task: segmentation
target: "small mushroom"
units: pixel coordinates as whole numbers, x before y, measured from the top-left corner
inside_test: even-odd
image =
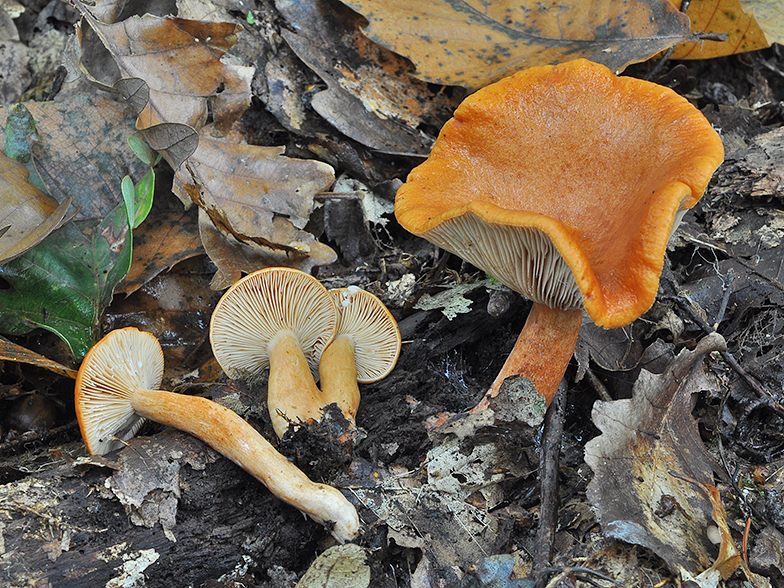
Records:
[[[534,302],[528,321],[488,394],[496,395],[505,377],[518,374],[530,378],[549,404],[573,354],[583,309],[597,325],[608,328],[626,325],[646,311],[654,301],[668,240],[685,212],[698,201],[723,158],[722,142],[705,117],[685,99],[666,87],[630,77],[618,77],[602,65],[579,59],[556,65],[529,68],[481,89],[464,100],[443,128],[427,160],[412,171],[396,195],[395,214],[402,227],[463,258]]]
[[[154,335],[129,327],[110,332],[90,350],[84,359],[77,375],[75,393],[76,412],[84,441],[90,454],[104,454],[120,447],[137,432],[145,418],[192,434],[241,467],[261,482],[277,497],[330,528],[331,533],[342,543],[357,536],[359,528],[358,515],[353,505],[334,487],[313,482],[300,470],[282,455],[248,423],[232,411],[208,399],[158,390],[163,374],[163,352]]]
[[[328,290],[338,310],[338,320],[335,338],[323,351],[319,366],[320,382],[323,404],[336,403],[347,420],[354,426],[360,399],[358,383],[371,383],[383,379],[394,367],[399,357],[401,346],[401,336],[395,320],[384,304],[374,295],[358,287],[351,287]]]
[[[318,421],[321,415],[322,398],[313,376],[317,371],[322,351],[333,339],[337,322],[337,311],[328,292],[317,279],[301,271],[288,268],[266,268],[250,274],[237,282],[222,296],[213,313],[210,326],[210,338],[214,356],[230,378],[257,377],[269,366],[268,407],[274,430],[280,439],[291,424],[297,420]]]

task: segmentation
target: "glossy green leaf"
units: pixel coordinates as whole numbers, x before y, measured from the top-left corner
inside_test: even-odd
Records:
[[[0,290],[0,332],[11,335],[24,334],[39,326],[57,334],[68,344],[75,357],[82,357],[95,342],[98,320],[104,308],[111,302],[114,288],[127,273],[131,262],[131,240],[128,230],[127,208],[122,202],[105,219],[73,222],[52,233],[47,239],[18,258],[0,267],[0,277],[4,282],[5,289]]]

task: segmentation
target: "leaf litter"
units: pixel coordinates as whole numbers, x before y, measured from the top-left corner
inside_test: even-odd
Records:
[[[332,233],[341,237],[338,253],[320,237],[321,195],[331,182],[332,169],[350,170],[370,187],[414,165],[400,156],[407,135],[431,141],[450,106],[463,94],[453,89],[437,89],[411,80],[412,69],[397,59],[373,70],[373,62],[385,54],[357,34],[342,35],[339,43],[334,21],[325,29],[323,52],[351,57],[334,68],[324,61],[318,45],[298,36],[297,19],[286,17],[289,28],[278,30],[270,8],[255,12],[253,23],[238,35],[279,36],[276,42],[253,41],[269,52],[264,55],[267,89],[250,84],[244,94],[269,101],[265,105],[276,119],[253,118],[271,132],[262,145],[243,144],[248,123],[235,120],[242,108],[210,110],[220,100],[219,82],[188,95],[185,119],[178,119],[163,87],[154,78],[121,87],[126,96],[143,96],[134,114],[105,119],[123,122],[122,133],[110,136],[110,125],[65,136],[81,146],[80,133],[123,147],[133,127],[160,122],[162,150],[182,140],[171,134],[173,124],[195,127],[181,136],[224,149],[183,157],[171,185],[164,179],[163,187],[177,186],[183,203],[198,205],[184,212],[173,195],[157,195],[151,217],[134,232],[134,265],[122,288],[134,295],[115,301],[103,316],[103,329],[133,321],[151,328],[167,344],[167,353],[179,352],[178,378],[209,382],[209,363],[200,352],[207,312],[214,302],[208,287],[228,285],[236,275],[266,264],[295,264],[319,274],[329,284],[357,283],[381,293],[400,319],[409,347],[390,382],[370,386],[359,425],[367,427],[370,436],[356,447],[351,473],[335,479],[363,504],[367,547],[346,581],[361,585],[368,565],[373,577],[392,583],[392,575],[412,585],[526,586],[521,579],[531,574],[532,531],[537,510],[534,473],[538,460],[536,413],[518,388],[520,402],[494,411],[495,421],[455,423],[448,437],[427,439],[424,422],[450,407],[452,393],[480,395],[502,352],[498,348],[526,312],[519,300],[497,316],[487,311],[489,294],[484,287],[472,287],[470,310],[465,303],[449,322],[439,309],[413,308],[422,294],[443,289],[446,284],[477,280],[471,269],[400,233],[394,222],[385,224],[386,240],[375,239],[356,268],[343,254],[358,255],[348,246],[350,231],[336,232],[338,219],[367,224],[377,212],[334,217]],[[656,497],[645,493],[645,487],[633,479],[625,487],[626,508],[618,507],[626,532],[641,521],[657,523],[632,535],[646,550],[606,542],[584,497],[590,474],[583,465],[578,438],[596,437],[591,443],[607,444],[606,430],[599,437],[577,421],[566,428],[562,472],[573,485],[563,491],[560,562],[580,560],[634,586],[640,577],[623,576],[625,568],[641,569],[662,579],[667,569],[703,585],[739,566],[755,585],[765,585],[737,562],[746,548],[742,526],[750,509],[765,507],[765,514],[779,525],[776,422],[716,357],[700,362],[679,385],[673,401],[643,423],[627,421],[627,410],[612,420],[639,441],[636,448],[664,463],[673,450],[681,460],[676,469],[640,470],[656,480]],[[726,116],[741,110],[693,94],[730,138],[739,140],[695,217],[689,218],[670,249],[673,272],[662,281],[662,291],[690,299],[696,311],[715,321],[744,365],[752,367],[764,384],[780,385],[778,309],[782,301],[777,261],[782,237],[777,208],[781,197],[776,134],[752,138]],[[703,333],[666,298],[626,332],[585,331],[578,351],[578,371],[605,382],[614,396],[631,393],[631,382],[637,381],[632,401],[615,400],[613,404],[639,401],[641,390],[650,391],[664,382],[665,395],[672,393],[671,375],[651,376],[646,369],[669,364],[675,351],[694,346]],[[297,561],[263,555],[273,548],[263,532],[245,533],[231,522],[208,529],[198,542],[238,542],[219,569],[249,585],[292,585],[325,545],[299,539],[288,544],[308,559]],[[224,492],[211,485],[211,462],[197,484],[186,467],[163,485],[144,486],[143,501],[126,504],[131,521],[188,541],[195,531],[186,521],[195,508],[194,492]],[[308,187],[304,197],[245,200],[251,191],[236,190],[227,196],[217,186],[243,181],[265,183],[265,171],[231,177],[231,170],[270,149],[259,164],[286,168],[291,154],[328,161],[330,170],[323,163],[308,171],[327,171],[322,187]],[[726,452],[738,459],[743,483],[756,483],[761,499],[741,499],[732,492],[734,481],[719,476],[721,497],[712,485],[714,477],[693,475],[706,470],[705,443],[718,431],[730,446],[718,450],[720,465]],[[73,190],[67,176],[74,164],[57,165],[69,150],[53,150],[49,133],[33,151],[51,197],[61,203]],[[88,166],[107,171],[106,179],[85,178],[84,184],[114,186],[113,196],[84,201],[93,222],[105,223],[122,200],[118,197],[121,176],[103,155]],[[773,576],[782,572],[775,555],[781,536],[770,527],[752,529],[751,565]],[[205,31],[238,31],[231,27],[157,19],[149,30],[165,31],[175,22],[184,55],[209,36]],[[159,585],[161,552],[172,562],[187,555],[156,543],[156,552],[144,558],[148,585]],[[600,521],[606,527],[612,513],[606,499],[616,493],[603,476],[613,478],[600,467],[591,483],[611,488],[593,499]],[[571,370],[575,392],[573,409],[579,422],[595,392],[587,381]],[[661,531],[668,523],[705,552],[673,553]],[[70,553],[73,533],[62,531],[44,549],[62,563]],[[769,103],[742,104],[746,117],[775,122],[780,115]],[[223,398],[237,398],[232,404],[259,420],[258,399],[235,390]],[[107,563],[120,568],[143,552],[129,546],[106,554]],[[318,467],[320,450],[293,445],[291,457]],[[379,144],[389,119],[406,130],[397,143]],[[223,22],[242,16],[243,22],[252,23],[241,3],[218,9]],[[7,544],[23,550],[40,544],[15,542],[20,518],[3,528]],[[79,467],[100,488],[107,477],[98,461]],[[138,460],[121,468],[124,475],[143,477],[150,460]],[[233,71],[221,44],[210,59],[220,72]],[[633,467],[649,467],[651,459],[622,458],[630,443],[621,441],[614,461],[631,460]],[[243,510],[244,523],[267,529],[270,524],[252,509]],[[62,112],[62,101],[41,107],[34,120],[45,130],[47,110]],[[296,45],[306,65],[274,57]],[[153,20],[138,16],[127,29],[137,36]],[[705,526],[717,526],[720,550],[706,540]],[[59,468],[52,480],[73,479],[73,465]],[[398,89],[412,87],[413,99],[395,105]],[[264,234],[252,234],[250,217],[268,223]],[[651,563],[639,554],[658,553],[665,565]],[[167,453],[173,445],[159,433],[153,436]],[[357,122],[341,114],[361,104]],[[457,364],[439,361],[445,352],[461,357]],[[753,470],[751,464],[773,458],[770,468]],[[62,504],[72,523],[84,517]],[[700,512],[702,525],[681,525]],[[144,169],[131,157],[137,181]],[[202,246],[217,264],[214,267],[200,254]],[[370,135],[364,130],[362,118],[375,125]],[[692,417],[691,399],[700,398],[694,412],[702,418]],[[215,8],[211,5],[196,13],[207,17]],[[112,8],[112,3],[98,3],[93,11]],[[573,582],[581,572],[563,572]],[[208,576],[188,576],[195,585]],[[115,36],[121,24],[106,25]],[[102,497],[94,508],[113,503]],[[286,89],[275,81],[297,82]],[[199,392],[221,396],[218,388]],[[315,585],[332,585],[320,576]],[[440,96],[436,106],[425,97]],[[238,104],[241,91],[228,102]],[[724,511],[721,501],[737,510]],[[287,533],[285,526],[275,527],[277,533]]]

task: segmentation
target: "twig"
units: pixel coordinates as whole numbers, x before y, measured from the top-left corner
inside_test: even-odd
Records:
[[[542,444],[542,454],[539,471],[540,477],[540,514],[536,537],[537,549],[534,555],[534,570],[543,570],[549,566],[554,552],[554,543],[559,502],[558,489],[558,481],[560,465],[559,459],[562,440],[566,393],[567,387],[565,378],[563,379],[546,414]]]
[[[591,385],[598,394],[601,400],[606,401],[612,401],[612,398],[603,382],[597,376],[592,369],[588,368],[584,371]]]
[[[763,386],[744,369],[729,351],[722,351],[721,354],[724,360],[760,397],[763,403],[780,416],[784,416],[784,409],[773,396],[770,392],[766,390]],[[696,311],[686,299],[680,296],[663,296],[662,299],[675,301],[705,333],[711,333],[715,331]]]

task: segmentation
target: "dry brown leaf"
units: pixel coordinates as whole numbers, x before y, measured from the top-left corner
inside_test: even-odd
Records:
[[[51,195],[60,203],[70,197],[76,219],[103,218],[121,202],[120,186],[124,174],[130,174],[137,182],[147,170],[127,144],[127,137],[134,132],[133,119],[122,104],[99,96],[79,94],[61,101],[29,102],[25,105],[35,120],[40,142],[32,146],[38,171]],[[0,108],[0,143],[4,142],[4,131],[7,109]]]
[[[762,49],[770,45],[759,25],[752,14],[745,12],[739,0],[701,0],[689,4],[686,13],[692,21],[692,31],[716,33],[725,33],[729,38],[725,41],[702,41],[698,43],[686,43],[676,47],[671,56],[672,59],[705,59]],[[683,0],[670,0],[674,6],[680,9]]]
[[[741,0],[741,4],[745,10],[753,14],[755,19],[764,33],[767,40],[771,45],[772,43],[784,44],[784,4],[779,0]]]
[[[506,0],[489,3],[476,0],[435,0],[431,2],[416,0],[341,0],[365,16],[369,23],[366,33],[372,40],[412,60],[417,67],[416,75],[430,82],[479,88],[522,68],[560,62],[582,57],[601,63],[618,72],[631,63],[642,61],[663,49],[689,39],[690,21],[666,0],[631,0],[627,2],[571,0],[547,3],[531,0]]]
[[[424,125],[423,119],[441,111],[445,121],[457,104],[448,104],[445,95],[434,95],[422,81],[410,78],[410,64],[398,55],[371,43],[358,32],[358,18],[346,8],[319,1],[299,2],[288,0],[277,0],[276,5],[281,14],[290,24],[293,30],[283,30],[282,35],[300,59],[327,83],[328,89],[313,94],[312,107],[325,119],[347,136],[378,151],[428,154],[432,141],[418,129]]]
[[[0,336],[0,360],[10,361],[28,364],[47,369],[62,376],[74,379],[78,371],[66,367],[59,363],[42,356],[19,345],[11,342]]]
[[[64,200],[61,204],[28,182],[28,170],[21,164],[0,153],[0,230],[8,228],[0,237],[0,265],[20,255],[41,241],[50,233],[60,226],[70,205],[70,199]]]
[[[597,401],[591,418],[603,434],[586,444],[585,460],[595,473],[586,495],[598,511],[603,531],[606,535],[649,548],[662,558],[674,572],[682,567],[694,576],[711,567],[716,558],[715,548],[708,539],[707,530],[713,523],[713,507],[709,498],[681,477],[686,476],[700,484],[709,485],[716,466],[702,444],[696,422],[691,416],[691,393],[710,383],[705,380],[704,372],[693,368],[707,353],[724,348],[724,340],[716,333],[702,339],[694,351],[683,350],[664,374],[657,376],[643,370],[635,385],[632,399],[609,402]]]
[[[156,197],[152,210],[144,223],[134,230],[133,257],[131,268],[123,281],[116,287],[116,292],[131,293],[137,290],[155,276],[179,262],[205,252],[199,234],[196,210],[183,210],[178,201],[171,197],[177,208],[161,204],[161,197]]]
[[[140,78],[149,86],[149,103],[139,115],[136,127],[143,129],[165,122],[186,124],[198,129],[206,120],[210,101],[214,120],[217,125],[228,128],[248,106],[250,98],[250,84],[253,68],[226,65],[220,61],[221,56],[235,43],[241,26],[231,23],[210,23],[170,17],[165,18],[148,15],[130,18],[117,24],[105,24],[96,19],[81,1],[75,0],[74,4],[114,58],[123,78]]]

